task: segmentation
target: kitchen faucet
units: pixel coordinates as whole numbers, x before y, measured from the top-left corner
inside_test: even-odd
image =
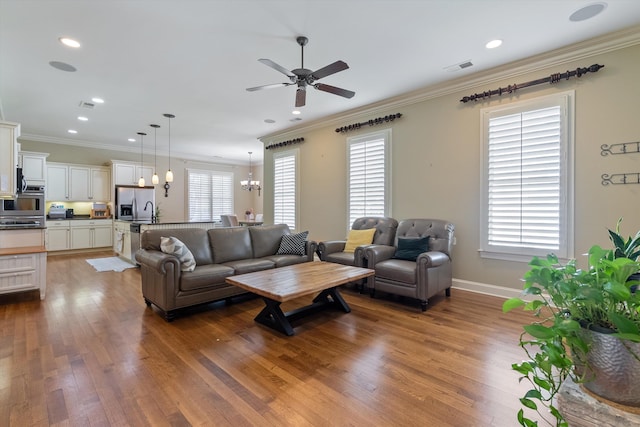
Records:
[[[151,204],[151,211],[152,213],[151,218],[151,222],[154,223],[156,222],[156,218],[154,209],[154,205],[152,201],[147,201],[143,210],[146,211],[149,204]]]

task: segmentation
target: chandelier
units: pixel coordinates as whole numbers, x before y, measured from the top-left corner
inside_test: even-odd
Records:
[[[252,178],[252,167],[251,158],[252,152],[248,152],[249,156],[250,156],[249,167],[249,171],[248,180],[242,180],[240,181],[242,189],[250,191],[255,190],[259,191],[258,192],[259,197],[260,195],[261,188],[260,184],[260,181],[254,181]]]

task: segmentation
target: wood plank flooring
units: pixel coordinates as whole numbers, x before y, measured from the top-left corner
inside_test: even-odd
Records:
[[[253,321],[264,305],[260,298],[246,298],[230,305],[216,303],[194,310],[169,324],[142,300],[139,269],[97,273],[84,258],[111,256],[111,252],[48,257],[47,297],[43,302],[33,295],[0,296],[0,426],[436,426],[515,426],[523,387],[509,365],[524,358],[517,343],[522,323],[529,317],[520,313],[501,314],[501,299],[453,289],[451,297],[435,296],[424,314],[417,303],[380,295],[375,300],[349,286],[341,292],[353,311],[348,314],[335,311],[320,312],[294,323],[296,335],[289,338]],[[291,302],[292,308],[309,303],[305,297]]]

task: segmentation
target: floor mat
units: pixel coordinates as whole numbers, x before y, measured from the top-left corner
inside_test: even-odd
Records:
[[[129,268],[133,268],[136,266],[132,264],[123,260],[118,257],[109,257],[105,258],[85,259],[91,265],[99,272],[108,271],[112,271],[121,272]]]

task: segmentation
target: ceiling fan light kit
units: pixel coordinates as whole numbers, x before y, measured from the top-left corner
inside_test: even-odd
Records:
[[[345,62],[340,60],[314,71],[304,68],[304,47],[308,42],[308,37],[300,36],[295,39],[301,47],[301,67],[290,71],[269,59],[261,58],[258,61],[289,77],[290,82],[272,84],[248,88],[247,91],[254,91],[273,88],[293,85],[297,85],[295,103],[295,107],[301,107],[306,105],[306,87],[311,86],[318,90],[347,98],[352,98],[356,92],[337,87],[320,83],[314,83],[318,80],[349,68]]]

